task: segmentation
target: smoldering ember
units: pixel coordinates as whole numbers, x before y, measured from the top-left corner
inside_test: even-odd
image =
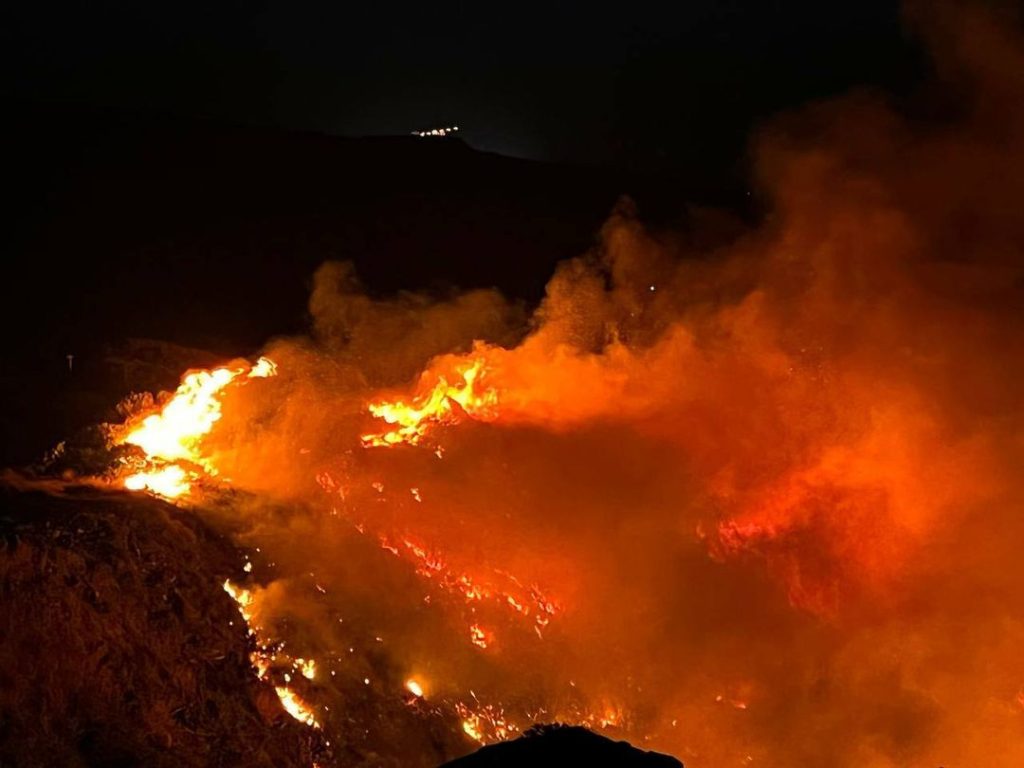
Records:
[[[1010,4],[942,2],[804,8],[700,2],[669,12],[444,8],[339,10],[305,16],[290,6],[164,17],[151,10],[17,11],[10,177],[20,201],[7,252],[0,492],[0,766],[617,766],[897,768],[1024,765],[1024,25]]]

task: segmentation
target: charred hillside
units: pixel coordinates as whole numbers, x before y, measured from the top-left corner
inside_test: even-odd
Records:
[[[0,764],[9,766],[233,766],[286,768],[314,763],[359,766],[432,766],[472,748],[452,720],[366,685],[343,670],[326,678],[348,692],[328,738],[324,730],[310,728],[288,715],[270,679],[258,679],[251,660],[255,642],[232,597],[222,586],[228,578],[243,580],[242,556],[223,531],[197,514],[151,498],[48,480],[28,480],[8,474],[0,484]]]
[[[308,766],[316,742],[277,706],[274,694],[256,682],[248,662],[248,640],[234,604],[218,585],[239,567],[234,547],[195,517],[156,500],[53,484],[29,486],[6,482],[0,486],[0,527],[4,550],[0,562],[0,614],[3,618],[0,667],[0,764],[24,766],[204,766],[215,765]]]

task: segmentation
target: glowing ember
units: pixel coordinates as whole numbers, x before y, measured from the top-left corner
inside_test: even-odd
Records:
[[[459,702],[454,705],[455,714],[461,719],[461,726],[465,734],[475,741],[481,744],[492,743],[505,740],[514,736],[520,730],[518,726],[508,720],[502,708],[490,704],[478,705],[474,708],[463,702]]]
[[[475,624],[470,627],[470,639],[473,644],[485,650],[495,638],[492,633]]]
[[[424,698],[425,696],[424,689],[418,681],[410,677],[405,683],[405,688],[414,696],[418,698]]]
[[[307,660],[302,658],[297,658],[294,662],[294,667],[298,669],[302,676],[309,680],[313,680],[316,675],[316,662],[312,659]]]
[[[394,555],[411,560],[418,575],[430,580],[440,588],[452,595],[457,596],[469,603],[491,601],[533,622],[536,633],[540,636],[542,630],[558,612],[558,605],[536,585],[526,589],[520,580],[505,571],[495,570],[489,584],[485,585],[477,578],[467,573],[459,573],[451,569],[445,558],[439,553],[406,538],[400,539],[400,547],[384,535],[379,538],[381,548]],[[475,644],[485,647],[490,638],[490,633],[479,636],[477,632],[470,632]]]
[[[428,394],[417,397],[410,405],[400,400],[372,403],[368,406],[370,413],[394,427],[381,432],[365,434],[360,438],[365,446],[389,446],[403,443],[416,446],[433,425],[454,424],[461,420],[461,415],[466,414],[478,419],[492,419],[497,399],[497,391],[491,388],[478,393],[477,384],[483,372],[483,359],[477,359],[456,367],[456,373],[462,380],[461,386],[451,385],[443,374]]]
[[[619,707],[607,706],[598,721],[602,729],[603,728],[616,727],[622,724],[623,714]]]

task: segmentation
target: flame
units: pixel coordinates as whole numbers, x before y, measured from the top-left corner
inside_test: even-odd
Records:
[[[186,376],[173,397],[160,412],[148,416],[124,438],[123,443],[139,446],[151,458],[158,458],[167,461],[186,459],[193,461],[197,458],[196,447],[201,438],[210,432],[214,423],[221,418],[221,403],[217,395],[243,371],[237,369],[220,368],[210,371],[200,371]]]
[[[295,719],[313,728],[319,729],[322,727],[310,708],[293,690],[285,686],[275,686],[275,690],[285,710]]]
[[[297,668],[302,676],[309,680],[313,680],[316,675],[316,661],[311,659],[296,658],[293,667]]]
[[[497,392],[492,387],[478,392],[478,382],[485,372],[483,358],[476,358],[456,366],[455,373],[462,381],[461,385],[450,384],[446,376],[439,375],[436,383],[429,392],[416,398],[409,404],[399,400],[370,403],[368,409],[370,413],[393,427],[377,433],[368,433],[360,436],[365,447],[390,446],[400,444],[417,445],[433,426],[454,424],[460,422],[463,414],[477,419],[488,420],[494,418],[494,408],[497,403]]]
[[[171,499],[187,494],[191,490],[190,474],[176,464],[146,472],[133,473],[124,479],[124,487],[129,490],[136,491],[148,491],[156,495]]]
[[[170,400],[157,411],[126,425],[124,434],[115,442],[140,447],[146,456],[142,464],[122,481],[127,490],[148,492],[171,499],[187,495],[191,490],[193,481],[200,477],[196,468],[213,477],[218,471],[200,449],[200,443],[222,417],[221,393],[243,373],[248,378],[266,378],[277,374],[277,365],[267,357],[260,357],[252,367],[224,368],[197,371],[186,375]]]
[[[410,678],[405,683],[405,689],[417,698],[425,698],[424,690],[421,684],[414,678]]]
[[[246,622],[249,622],[251,618],[251,607],[253,603],[253,595],[249,590],[235,586],[229,580],[225,580],[222,586],[225,592],[231,596],[239,606],[239,610]]]
[[[257,361],[257,363],[252,367],[247,375],[250,378],[265,378],[277,375],[277,364],[265,356],[261,356]]]
[[[464,732],[472,739],[482,744],[485,743],[485,737],[481,730],[479,719],[476,716],[468,717],[462,721],[461,725]]]

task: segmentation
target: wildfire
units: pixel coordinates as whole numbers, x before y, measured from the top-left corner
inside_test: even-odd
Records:
[[[126,427],[126,432],[115,442],[140,447],[145,454],[143,464],[123,480],[125,489],[138,491],[143,490],[168,498],[178,498],[190,492],[193,481],[200,477],[199,470],[209,476],[216,476],[217,470],[200,451],[200,443],[221,417],[221,393],[234,381],[244,374],[246,378],[264,378],[276,375],[277,365],[267,357],[260,357],[253,366],[232,368],[224,367],[187,373],[171,399],[157,411]]]
[[[444,375],[439,375],[436,383],[430,391],[414,399],[412,403],[406,403],[401,400],[384,401],[368,404],[369,412],[393,427],[377,433],[370,433],[360,436],[365,447],[390,446],[400,444],[417,445],[434,425],[454,424],[461,420],[463,414],[479,419],[494,419],[494,408],[497,403],[497,392],[492,387],[479,392],[479,382],[484,372],[484,359],[478,358],[455,367],[455,373],[462,380],[461,385],[451,384]]]

